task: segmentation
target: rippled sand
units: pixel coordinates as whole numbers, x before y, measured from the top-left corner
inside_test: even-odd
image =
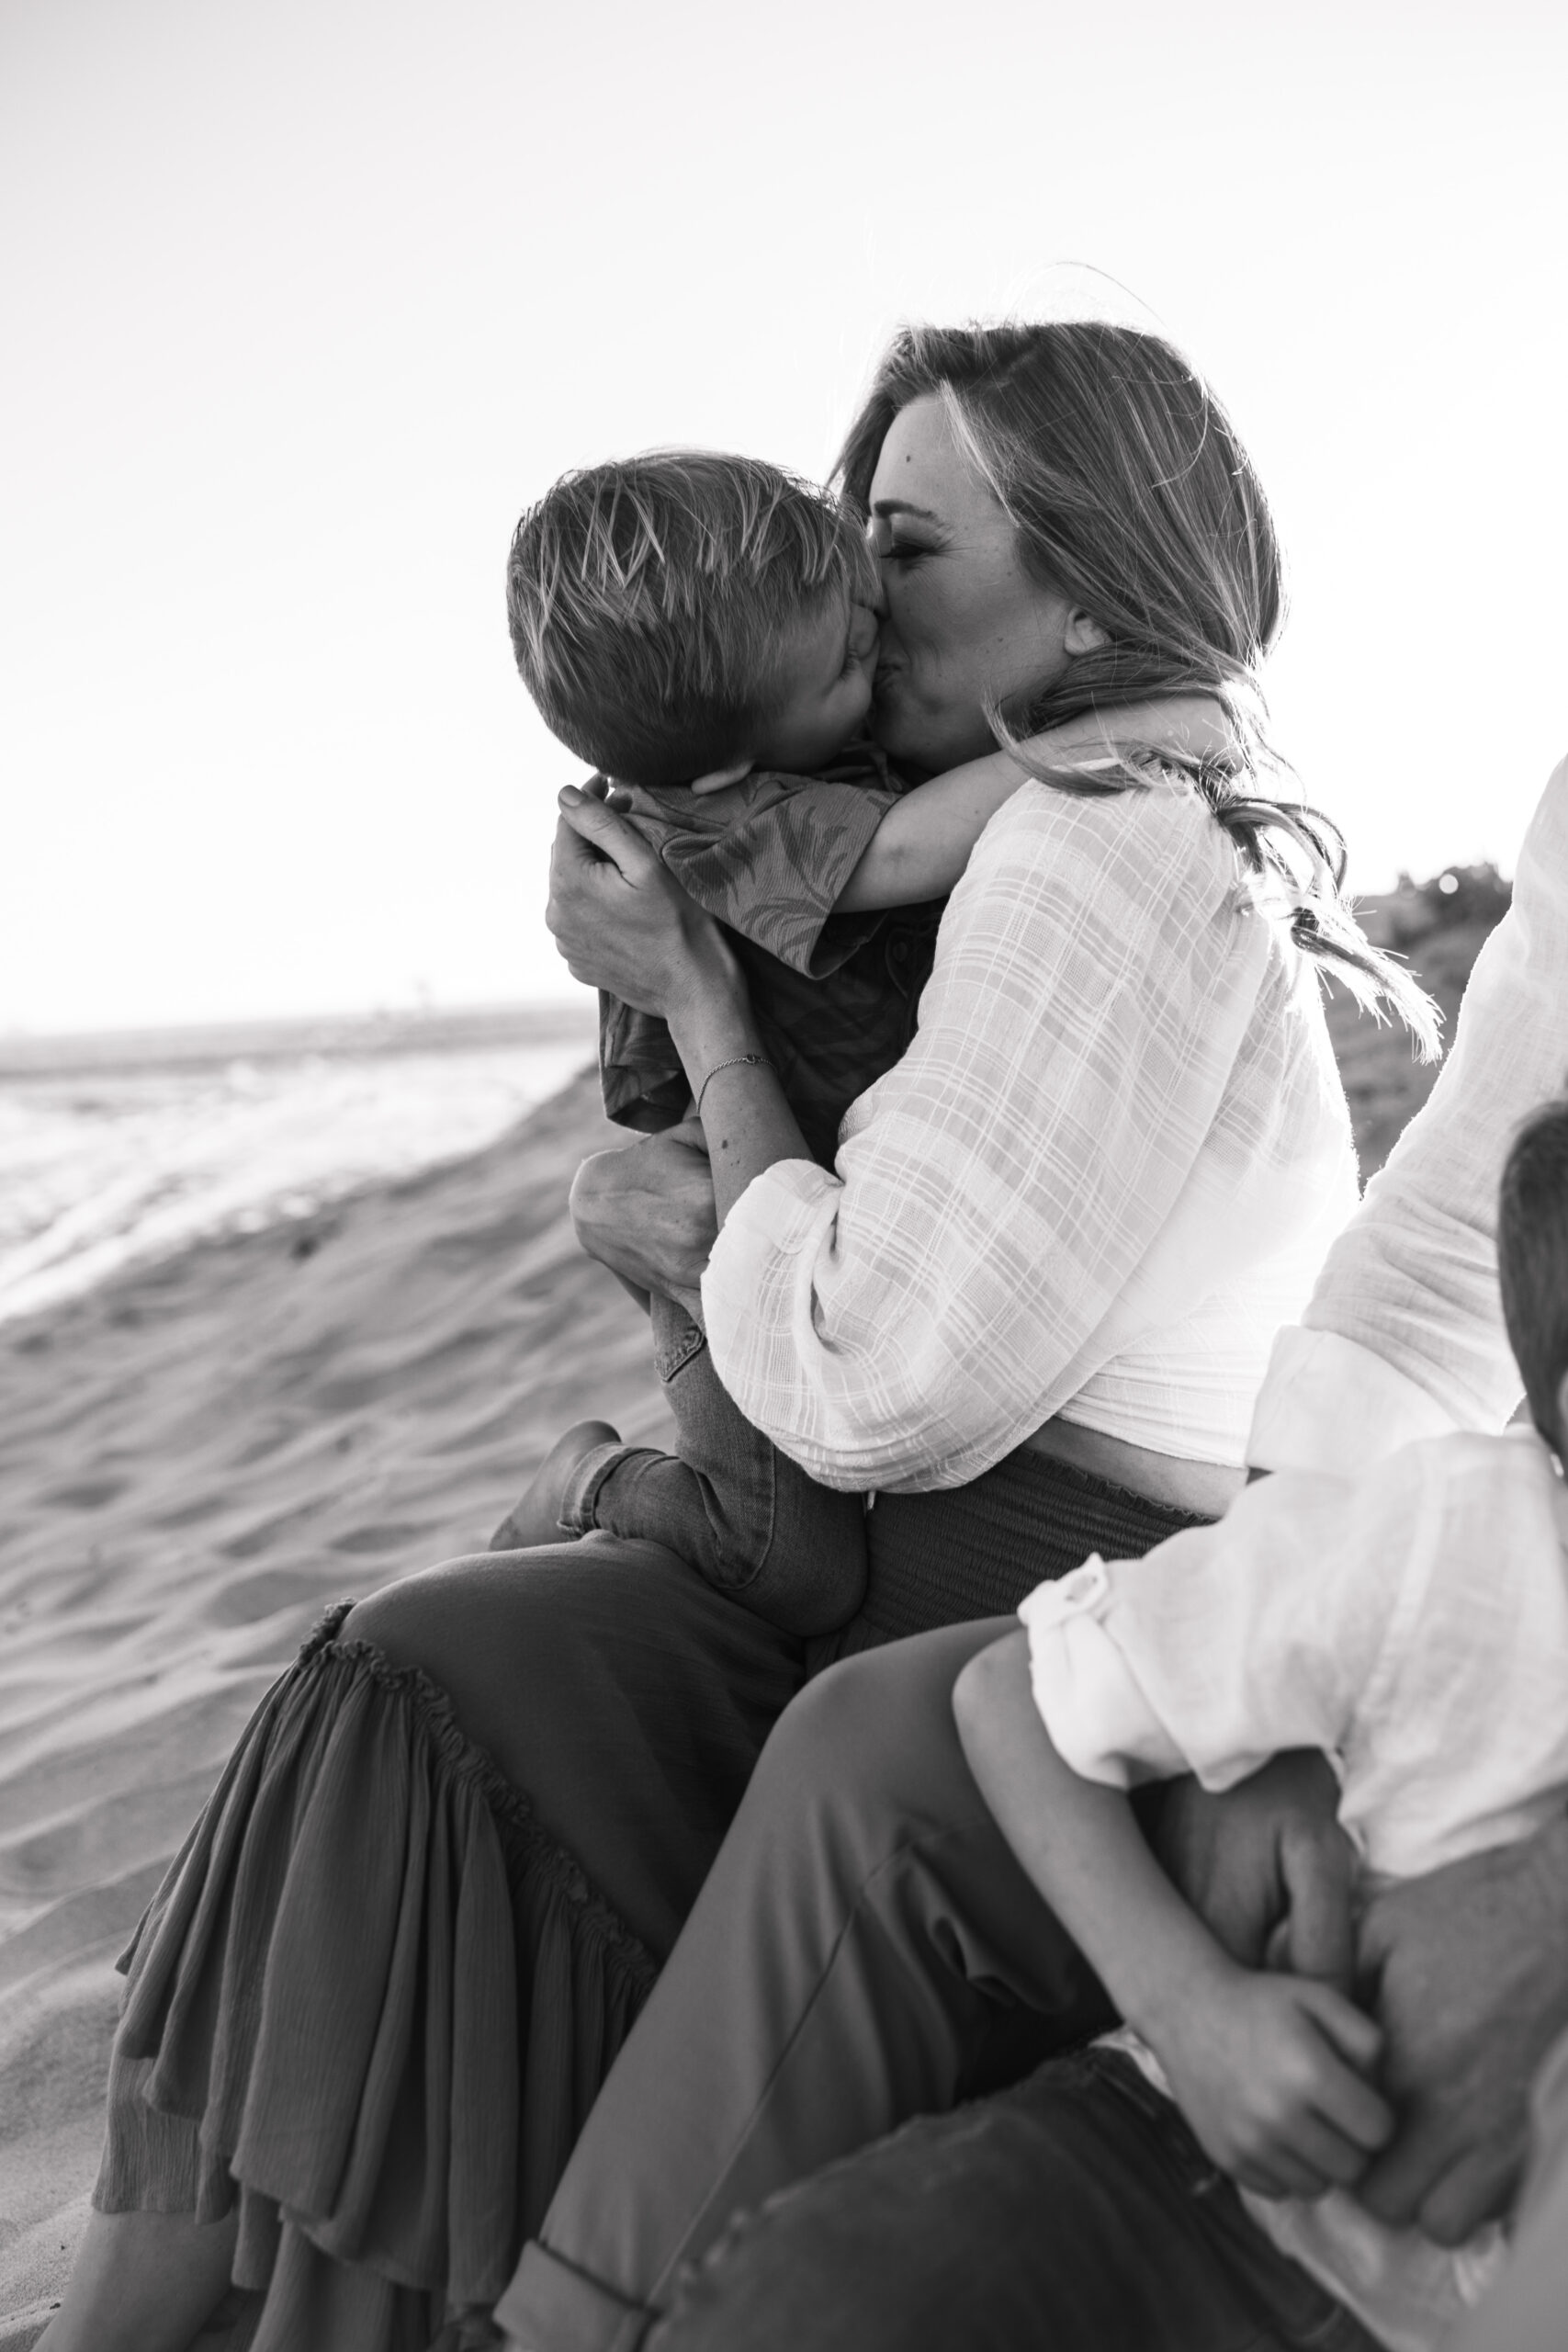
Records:
[[[592,1409],[636,1436],[666,1431],[641,1317],[611,1279],[578,1253],[564,1210],[570,1173],[585,1152],[626,1139],[604,1123],[591,1073],[486,1153],[279,1228],[210,1243],[137,1271],[42,1317],[0,1327],[0,2352],[28,2346],[60,2290],[96,2168],[102,2079],[119,1984],[111,1965],[251,1709],[327,1602],[481,1544],[555,1433]]]

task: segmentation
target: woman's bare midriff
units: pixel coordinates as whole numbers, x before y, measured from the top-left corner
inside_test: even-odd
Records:
[[[1123,1487],[1158,1505],[1202,1516],[1220,1517],[1247,1481],[1245,1470],[1164,1454],[1061,1419],[1051,1419],[1023,1442],[1023,1445]]]

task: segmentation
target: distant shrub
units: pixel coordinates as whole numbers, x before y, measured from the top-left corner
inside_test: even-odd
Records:
[[[1404,950],[1435,933],[1461,925],[1493,929],[1502,919],[1511,904],[1511,885],[1491,862],[1472,865],[1450,867],[1419,884],[1402,872],[1397,891],[1387,906],[1386,924],[1391,946]]]

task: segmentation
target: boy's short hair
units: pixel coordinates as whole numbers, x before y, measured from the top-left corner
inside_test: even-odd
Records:
[[[1568,1099],[1558,1099],[1533,1114],[1517,1134],[1506,1158],[1501,1183],[1497,1246],[1504,1317],[1536,1428],[1560,1455],[1565,1451],[1559,1393],[1568,1367]]]
[[[775,711],[774,677],[791,631],[853,587],[874,596],[874,566],[859,527],[828,492],[763,461],[709,451],[660,451],[569,473],[519,520],[507,565],[508,619],[519,670],[547,726],[580,756],[608,774],[651,786],[688,782],[740,756]]]

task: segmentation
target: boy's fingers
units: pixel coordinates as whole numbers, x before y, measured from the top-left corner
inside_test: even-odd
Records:
[[[1386,2144],[1395,2126],[1392,2109],[1361,2070],[1374,2063],[1381,2038],[1373,2028],[1370,2057],[1368,2038],[1361,2030],[1370,2023],[1324,1987],[1309,1986],[1303,1990],[1317,1997],[1307,2005],[1323,2036],[1317,2083],[1312,2095],[1312,2106],[1320,2120],[1368,2154]]]
[[[1271,2147],[1266,2158],[1250,2158],[1235,2167],[1235,2177],[1243,2185],[1266,2197],[1276,2199],[1293,2197],[1313,2199],[1322,2194],[1326,2184],[1324,2177],[1283,2146]]]
[[[1290,2159],[1306,2169],[1314,2177],[1314,2188],[1294,2193],[1317,2194],[1326,2185],[1351,2186],[1366,2169],[1367,2153],[1363,2147],[1318,2114],[1306,2114],[1292,2131]]]
[[[1371,2073],[1382,2054],[1384,2038],[1378,2022],[1329,1984],[1303,1979],[1299,1987],[1302,2007],[1307,2011],[1335,2052],[1362,2076]]]

